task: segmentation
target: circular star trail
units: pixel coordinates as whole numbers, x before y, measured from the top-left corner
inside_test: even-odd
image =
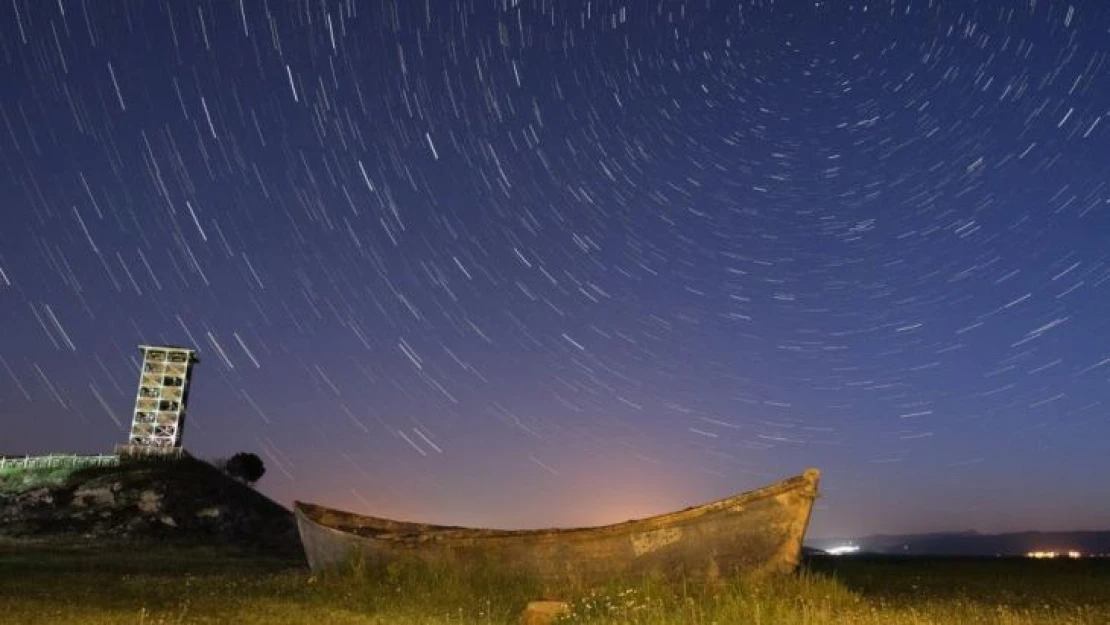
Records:
[[[601,523],[672,509],[769,482],[812,465],[825,470],[825,492],[814,521],[815,534],[954,529],[1067,528],[1110,524],[1110,507],[1092,476],[1107,470],[1110,287],[1109,10],[1094,3],[897,1],[868,3],[751,1],[95,2],[16,0],[0,9],[0,406],[3,452],[100,451],[126,439],[141,343],[186,344],[200,350],[184,443],[202,457],[257,450],[271,468],[262,488],[283,501],[300,498],[387,516],[506,527]]]

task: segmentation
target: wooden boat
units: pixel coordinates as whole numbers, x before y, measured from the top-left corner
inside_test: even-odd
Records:
[[[570,580],[590,582],[652,573],[714,579],[721,575],[738,572],[757,574],[791,572],[799,562],[803,540],[817,492],[820,472],[810,468],[802,474],[765,487],[676,512],[605,526],[564,529],[518,530],[481,529],[405,522],[346,512],[304,502],[295,502],[295,516],[308,562],[314,573],[357,560],[370,567],[386,565],[396,561],[419,561],[433,566],[462,567],[478,562],[493,563],[510,573],[528,575],[545,581]]]

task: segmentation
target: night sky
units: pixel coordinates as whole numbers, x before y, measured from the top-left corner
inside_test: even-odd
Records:
[[[409,520],[502,527],[597,524],[668,511],[766,484],[816,465],[825,473],[810,536],[919,531],[1101,528],[1110,519],[1110,68],[1110,5],[1100,2],[925,0],[882,2],[439,0],[341,2],[11,0],[0,8],[0,453],[107,452],[127,439],[142,343],[195,346],[201,359],[194,376],[184,445],[202,458],[255,450],[269,467],[259,488],[288,506],[294,498]]]

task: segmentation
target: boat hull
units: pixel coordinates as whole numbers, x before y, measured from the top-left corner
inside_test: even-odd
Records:
[[[673,513],[606,526],[584,528],[539,530],[491,530],[409,523],[354,514],[302,502],[295,503],[296,520],[310,568],[316,572],[338,567],[355,560],[373,568],[398,561],[418,561],[436,567],[463,567],[477,563],[492,563],[505,572],[526,575],[547,581],[564,580],[588,582],[654,574],[710,579],[737,572],[758,574],[790,572],[796,568],[818,485],[819,472],[813,468],[799,476],[753,491]]]

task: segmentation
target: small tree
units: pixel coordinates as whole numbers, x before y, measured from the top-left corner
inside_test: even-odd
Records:
[[[239,452],[227,460],[224,469],[228,475],[247,484],[254,484],[265,474],[265,467],[263,462],[259,456],[253,453]]]

